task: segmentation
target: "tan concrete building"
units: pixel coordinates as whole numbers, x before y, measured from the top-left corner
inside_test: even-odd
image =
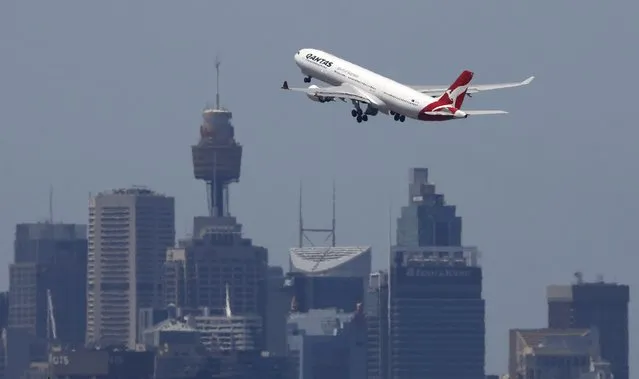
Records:
[[[87,343],[104,346],[109,345],[123,345],[133,348],[136,342],[137,331],[136,326],[139,307],[163,307],[162,274],[167,249],[175,244],[174,199],[143,188],[129,188],[101,193],[90,199],[89,210],[89,238],[87,304]]]

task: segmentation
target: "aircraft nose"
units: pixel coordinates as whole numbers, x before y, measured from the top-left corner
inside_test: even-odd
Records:
[[[300,50],[294,55],[294,59],[297,64],[299,64],[301,62],[302,56],[302,51]]]

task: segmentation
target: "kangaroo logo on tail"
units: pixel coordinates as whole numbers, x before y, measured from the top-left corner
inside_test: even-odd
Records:
[[[432,103],[425,108],[425,111],[435,111],[442,107],[448,107],[452,105],[455,109],[460,109],[465,98],[466,92],[473,77],[474,73],[465,69],[450,87],[438,98]]]
[[[474,74],[470,71],[466,70],[460,74],[460,75],[444,94],[443,93],[437,101],[441,104],[452,105],[459,110],[462,106],[467,90],[472,79]]]

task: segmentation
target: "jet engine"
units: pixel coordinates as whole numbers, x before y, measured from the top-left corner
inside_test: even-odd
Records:
[[[312,95],[307,93],[307,97],[313,101],[319,102],[322,103],[332,101],[335,99],[332,97],[325,97]],[[316,85],[311,85],[307,88],[312,89],[320,88]]]
[[[368,115],[376,116],[379,111],[379,109],[375,107],[370,104],[369,103],[364,113]]]

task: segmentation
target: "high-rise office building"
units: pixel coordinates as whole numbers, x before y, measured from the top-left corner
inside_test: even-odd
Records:
[[[578,282],[572,285],[552,285],[547,288],[548,312],[548,327],[557,329],[576,328],[597,328],[601,350],[601,357],[610,363],[610,368],[615,379],[629,379],[629,347],[628,318],[629,286],[615,283],[607,283],[602,281],[589,283],[581,281],[581,276],[578,272],[577,276]]]
[[[393,379],[406,379],[431,377],[455,379],[483,379],[485,356],[485,303],[482,297],[482,271],[478,263],[478,251],[474,248],[461,246],[461,218],[456,215],[454,206],[447,205],[443,195],[435,193],[435,186],[429,183],[427,168],[411,169],[412,180],[409,190],[409,206],[403,207],[397,230],[397,246],[392,247],[390,256],[389,347],[389,376]]]
[[[511,329],[509,335],[509,350],[508,377],[520,379],[557,378],[566,379],[611,379],[609,362],[601,359],[598,331],[594,329]]]
[[[17,224],[16,228],[14,262],[10,267],[10,275],[9,326],[29,328],[31,334],[40,338],[47,338],[47,291],[50,292],[59,342],[72,345],[81,345],[84,341],[86,306],[87,237],[86,225],[46,223]]]
[[[4,329],[8,326],[9,304],[9,292],[7,291],[3,291],[5,292],[0,292],[0,330]]]
[[[378,271],[370,274],[369,286],[367,292],[366,309],[365,309],[367,329],[367,365],[368,379],[388,379],[388,364],[389,360],[388,349],[389,330],[388,315],[388,302],[389,294],[388,271]]]
[[[87,312],[87,343],[103,346],[114,345],[134,347],[137,334],[136,326],[139,308],[158,308],[164,305],[163,297],[162,276],[167,248],[174,246],[175,235],[174,214],[174,198],[162,195],[148,189],[140,188],[130,188],[104,192],[90,199],[89,210],[89,238]]]
[[[301,379],[308,378],[357,379],[363,379],[367,378],[366,367],[367,352],[365,319],[363,309],[359,308],[354,312],[345,313],[332,309],[313,309],[306,313],[292,313],[289,317],[287,325],[287,342],[292,369],[291,378]]]
[[[14,263],[10,265],[9,314],[7,333],[8,354],[7,365],[8,377],[19,377],[28,367],[30,361],[45,359],[47,344],[54,336],[47,313],[49,296],[53,307],[53,314],[55,321],[57,342],[64,346],[78,346],[84,343],[86,307],[87,239],[86,225],[67,224],[44,222],[20,224],[16,226],[14,249]]]
[[[186,310],[207,307],[211,315],[224,315],[226,307],[226,286],[229,286],[231,307],[235,315],[259,315],[264,317],[267,287],[268,253],[267,249],[253,245],[251,240],[242,237],[242,225],[237,223],[234,217],[195,217],[193,238],[180,240],[178,247],[168,249],[166,263],[166,303],[172,303]]]
[[[330,247],[310,247],[292,248],[289,253],[290,271],[286,276],[285,289],[295,300],[296,312],[306,312],[310,309],[321,309],[336,308],[346,312],[354,312],[358,305],[365,303],[365,295],[371,268],[372,249],[368,246],[334,246]]]
[[[401,208],[401,216],[397,221],[397,246],[461,246],[462,230],[462,218],[456,215],[456,206],[446,204],[444,195],[436,193],[435,185],[428,182],[428,168],[413,168],[410,173],[411,179],[409,186],[409,205]]]
[[[276,266],[268,266],[267,291],[267,305],[265,325],[266,327],[266,349],[271,353],[280,356],[286,356],[286,328],[287,318],[290,307],[290,300],[287,294],[283,290],[284,281],[285,279],[282,267]]]

